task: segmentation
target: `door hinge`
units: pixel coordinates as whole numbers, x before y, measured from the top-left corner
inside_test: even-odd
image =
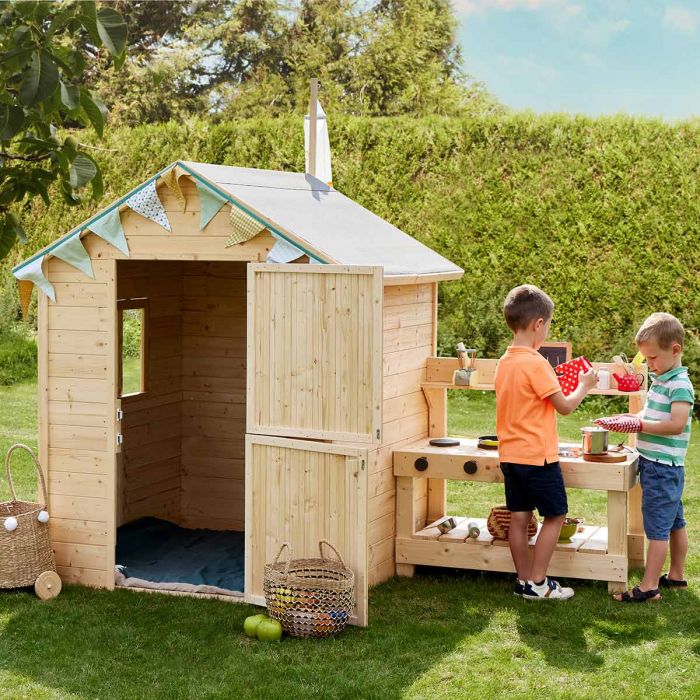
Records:
[[[118,446],[122,445],[123,441],[123,436],[121,433],[117,433],[116,436],[116,443]]]
[[[363,458],[361,461],[361,470],[364,470],[365,468],[365,461]]]
[[[117,421],[122,421],[124,414],[123,415],[123,410],[120,408],[119,407],[116,411],[116,417]]]
[[[376,439],[379,440],[381,439],[381,434],[380,429],[377,429],[376,432]]]

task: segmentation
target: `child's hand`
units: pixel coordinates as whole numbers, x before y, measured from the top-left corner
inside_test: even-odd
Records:
[[[637,433],[642,431],[642,421],[637,415],[631,414],[621,414],[615,416],[599,418],[594,421],[595,424],[612,432],[625,433]]]
[[[597,370],[591,369],[584,373],[580,370],[578,378],[579,380],[579,384],[583,385],[587,393],[596,386],[598,378],[598,374]]]

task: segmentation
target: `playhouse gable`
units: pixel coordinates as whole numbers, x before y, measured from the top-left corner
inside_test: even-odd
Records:
[[[44,263],[48,256],[58,257],[91,277],[91,260],[115,258],[195,260],[240,260],[283,263],[304,259],[312,263],[382,266],[385,278],[393,278],[398,282],[436,281],[461,277],[463,271],[446,259],[326,184],[310,175],[178,161],[163,170],[15,268],[13,272],[18,279],[35,284],[54,300],[51,283],[45,277]]]

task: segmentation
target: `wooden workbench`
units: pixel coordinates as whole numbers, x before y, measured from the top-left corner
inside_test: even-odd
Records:
[[[397,523],[396,552],[397,574],[412,576],[416,564],[508,572],[515,572],[507,541],[493,539],[486,529],[486,517],[494,503],[485,503],[482,512],[456,516],[457,528],[442,535],[434,524],[446,516],[446,480],[466,480],[474,482],[502,482],[497,451],[478,449],[475,439],[461,438],[459,447],[432,447],[426,437],[393,452],[394,473],[397,479]],[[568,542],[557,545],[548,570],[551,575],[607,581],[611,593],[626,589],[629,567],[644,566],[644,538],[641,520],[641,502],[637,470],[637,451],[629,450],[626,462],[607,464],[588,462],[580,458],[561,457],[560,462],[566,487],[608,491],[607,524],[599,526],[588,524]],[[450,358],[430,358],[428,365],[427,382],[422,386],[430,409],[430,437],[447,435],[447,389],[492,389],[496,360],[480,360],[480,378],[478,387],[457,387],[450,381],[457,364]],[[640,392],[627,393],[631,411],[638,411],[644,400],[646,384]],[[466,524],[475,520],[481,528],[481,536],[475,540],[468,537]],[[610,395],[623,395],[615,388],[591,392]],[[612,367],[601,363],[593,364],[597,367]],[[536,535],[529,543],[534,546]]]

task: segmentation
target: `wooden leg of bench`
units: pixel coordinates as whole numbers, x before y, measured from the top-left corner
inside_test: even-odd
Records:
[[[608,582],[608,592],[611,594],[624,592],[627,588],[627,584],[623,582],[619,582]]]
[[[415,565],[411,564],[402,564],[396,563],[396,572],[397,576],[409,577],[413,577],[415,573]]]

